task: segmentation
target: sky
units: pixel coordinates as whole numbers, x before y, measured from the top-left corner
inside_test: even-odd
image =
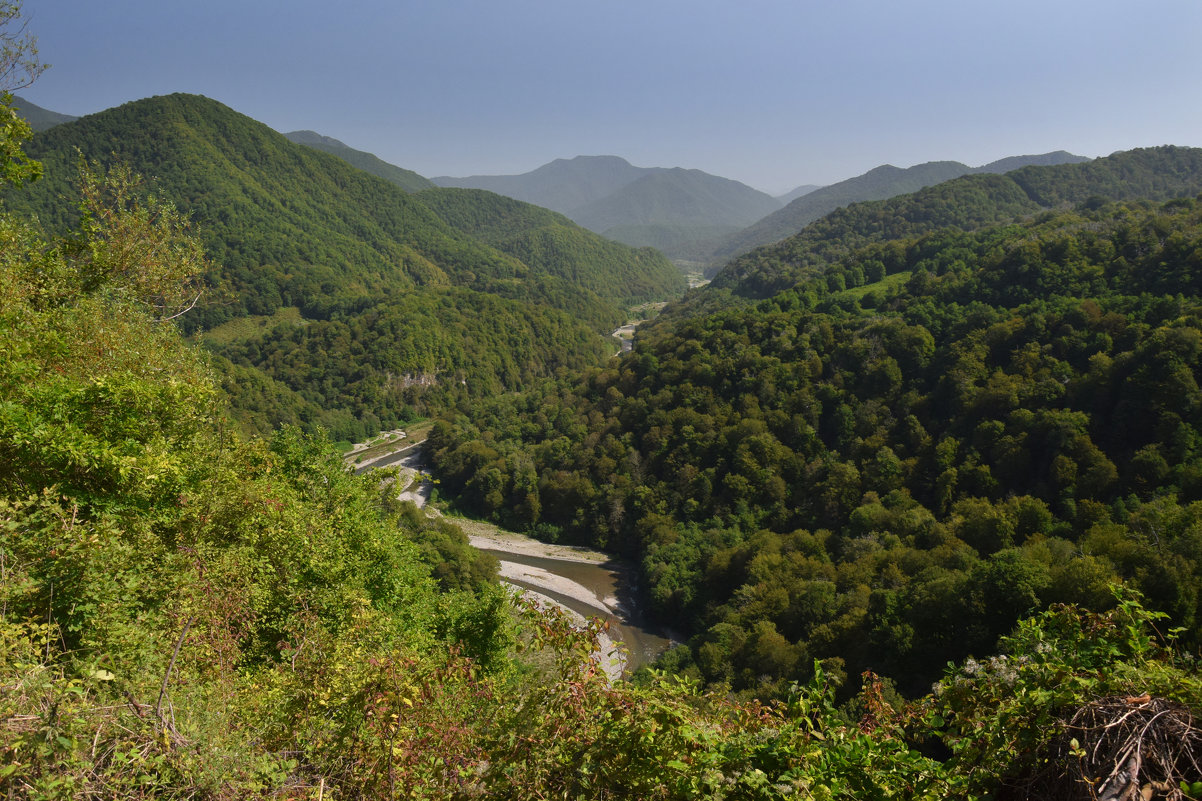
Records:
[[[23,0],[24,12],[48,70],[20,96],[53,111],[81,116],[144,97],[179,92],[204,94],[281,132],[311,129],[426,176],[523,173],[554,159],[584,155],[619,155],[638,166],[698,168],[779,195],[801,184],[832,184],[886,163],[900,166],[951,159],[976,166],[1011,155],[1067,150],[1086,157],[1163,144],[1202,146],[1202,8],[1200,0],[612,0],[235,0]]]

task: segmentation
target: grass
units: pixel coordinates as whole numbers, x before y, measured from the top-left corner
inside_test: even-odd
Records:
[[[254,337],[283,324],[302,325],[306,323],[298,307],[282,307],[271,315],[254,315],[231,320],[200,335],[203,340],[216,344],[226,344],[239,340]]]
[[[876,291],[887,294],[890,289],[904,285],[912,276],[912,271],[904,271],[887,276],[880,281],[840,291],[834,294],[832,298],[838,301],[845,300],[853,300],[858,302],[871,292]]]

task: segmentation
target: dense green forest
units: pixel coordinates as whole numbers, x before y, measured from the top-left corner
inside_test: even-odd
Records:
[[[1025,167],[1000,175],[970,175],[887,200],[852,204],[814,222],[794,236],[736,258],[719,272],[712,284],[713,302],[727,291],[737,298],[762,299],[789,288],[870,242],[902,239],[949,227],[970,230],[1008,222],[1017,217],[1088,201],[1143,199],[1161,201],[1202,192],[1202,149],[1162,147],[1126,151],[1085,163]]]
[[[1109,583],[1125,580],[1199,643],[1202,525],[1202,203],[1187,199],[1161,204],[1098,204],[970,233],[952,229],[862,248],[814,279],[765,301],[706,316],[657,322],[640,332],[634,352],[577,380],[548,383],[541,391],[499,398],[433,430],[429,443],[442,490],[468,510],[538,534],[606,547],[639,559],[649,598],[662,619],[688,626],[689,647],[668,655],[672,669],[758,696],[778,694],[810,675],[813,659],[840,659],[851,677],[867,669],[890,676],[908,693],[924,692],[948,661],[988,653],[1022,615],[1058,602],[1106,609]]]
[[[434,183],[414,172],[385,162],[373,154],[357,150],[333,138],[320,135],[313,131],[304,130],[291,132],[284,134],[290,141],[334,155],[361,170],[385,179],[406,191],[413,192],[433,187]]]
[[[600,297],[623,307],[682,295],[686,287],[683,275],[659,252],[646,247],[635,250],[587,231],[561,215],[536,206],[482,190],[444,188],[422,192],[418,197],[453,227],[521,261],[533,268],[594,292]]]
[[[808,192],[787,205],[735,234],[726,237],[707,254],[707,259],[720,268],[731,258],[760,246],[774,243],[800,231],[810,223],[852,203],[888,199],[973,173],[1005,173],[1025,166],[1040,165],[1044,166],[1088,161],[1063,151],[1038,155],[1010,157],[976,168],[954,161],[929,162],[902,169],[889,165],[882,165],[859,176]]]
[[[238,433],[221,382],[252,374],[316,405],[369,392],[396,363],[366,357],[367,347],[409,348],[420,366],[452,342],[401,330],[417,314],[436,328],[496,315],[495,326],[555,339],[580,328],[551,328],[520,301],[457,287],[389,299],[356,316],[305,319],[281,302],[259,339],[273,344],[273,378],[252,366],[219,377],[216,360],[181,335],[212,265],[180,210],[120,166],[81,172],[77,218],[53,230],[9,206],[0,213],[0,789],[6,798],[655,798],[796,799],[1061,797],[1076,792],[1202,794],[1201,739],[1189,713],[1202,705],[1189,618],[1196,539],[1199,320],[1193,304],[1202,204],[1102,205],[974,235],[953,231],[873,249],[758,307],[651,329],[631,356],[476,413],[522,412],[469,441],[467,420],[435,428],[439,460],[470,502],[548,535],[587,537],[642,554],[661,610],[703,611],[715,621],[694,651],[675,653],[678,670],[611,684],[596,661],[597,623],[578,629],[561,615],[510,601],[493,580],[494,565],[452,524],[395,501],[389,481],[349,474],[324,440],[284,427],[267,439]],[[911,645],[964,624],[981,658],[943,668],[931,693],[907,703],[873,673],[844,681],[861,652],[820,660],[821,642],[791,643],[781,633],[799,614],[837,637],[867,619],[884,655],[925,665]],[[31,132],[0,97],[0,172],[15,200],[43,171],[19,149]],[[540,372],[513,345],[486,367],[498,385]],[[1061,605],[1021,622],[994,646],[1018,613],[1076,592],[1096,610]],[[363,359],[363,376],[344,366],[302,374],[324,352]],[[928,599],[960,600],[956,588],[987,614],[959,616]],[[258,365],[243,335],[218,337],[230,356]],[[1057,554],[1087,580],[1067,580],[1045,554]],[[801,497],[793,482],[796,468],[821,491]],[[506,262],[480,245],[483,272]],[[826,626],[817,619],[834,604],[842,611]],[[1168,629],[1162,607],[1186,628]],[[19,8],[0,8],[0,29]]]
[[[616,340],[605,341],[564,313],[464,289],[449,288],[408,294],[374,305],[358,315],[327,321],[283,321],[260,333],[237,337],[227,342],[206,338],[207,345],[218,357],[224,385],[240,421],[264,434],[283,423],[318,424],[336,439],[359,440],[414,417],[433,413],[470,399],[495,396],[551,376],[564,369],[578,371],[605,361],[617,348]]]
[[[57,230],[75,218],[76,209],[62,200],[71,196],[78,155],[103,165],[122,163],[153,179],[156,190],[193,221],[215,268],[209,282],[224,289],[189,317],[187,328],[208,327],[248,314],[271,314],[281,307],[298,306],[308,318],[327,319],[339,313],[354,313],[380,298],[422,286],[460,286],[566,310],[600,331],[622,321],[620,311],[580,287],[531,267],[455,230],[423,203],[387,181],[355,169],[341,159],[291,142],[280,134],[212,100],[194,95],[171,95],[129,103],[37,134],[28,153],[47,165],[47,180],[7,200],[13,210],[37,212],[44,225]],[[667,284],[664,297],[676,287]]]
[[[419,198],[340,159],[298,144],[214,101],[191,94],[142,99],[35,135],[28,152],[46,164],[46,178],[23,191],[7,191],[5,201],[15,212],[34,213],[49,232],[64,232],[81,218],[73,197],[81,159],[96,166],[123,165],[153,178],[149,186],[188,219],[207,252],[207,268],[196,278],[196,305],[178,321],[186,332],[207,332],[202,340],[218,352],[217,366],[243,428],[265,432],[286,423],[325,428],[336,440],[358,440],[458,399],[517,389],[564,368],[598,363],[614,349],[607,333],[626,320],[627,306],[680,295],[685,279],[661,254],[612,243],[551,212],[484,192],[429,189]]]

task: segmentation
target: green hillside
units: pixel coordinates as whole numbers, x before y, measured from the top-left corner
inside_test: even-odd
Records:
[[[590,290],[606,301],[624,306],[679,296],[685,290],[685,282],[679,271],[658,252],[645,249],[637,250],[606,239],[577,225],[565,217],[540,207],[482,190],[446,188],[423,192],[418,197],[453,227],[541,271]]]
[[[569,212],[569,216],[583,226],[621,241],[619,234],[630,227],[661,228],[678,234],[683,230],[698,231],[697,239],[690,238],[685,245],[667,252],[674,258],[687,256],[697,249],[698,241],[708,238],[715,226],[745,226],[778,209],[780,205],[776,199],[741,183],[695,170],[675,168],[654,171],[600,199]]]
[[[708,255],[710,261],[719,264],[757,247],[771,244],[800,231],[808,224],[837,209],[856,202],[883,200],[974,173],[1001,173],[1029,165],[1043,166],[1080,162],[1088,160],[1062,151],[1048,154],[1010,157],[976,168],[954,161],[931,162],[902,169],[889,165],[880,166],[862,175],[808,192],[724,241]]]
[[[1202,498],[1202,202],[1186,199],[1164,204],[1100,204],[971,233],[952,229],[866,246],[827,266],[825,272],[763,302],[687,319],[660,319],[639,332],[633,353],[576,379],[515,398],[495,399],[434,430],[429,441],[442,486],[471,511],[562,540],[600,545],[638,558],[649,598],[662,619],[689,630],[689,647],[665,657],[669,668],[752,695],[779,692],[811,675],[813,659],[837,660],[850,677],[871,669],[919,695],[950,661],[988,653],[1021,616],[1054,603],[1076,603],[1099,611],[1111,605],[1107,584],[1121,580],[1138,589],[1194,644],[1202,642],[1202,553],[1197,535]],[[1062,196],[1072,190],[1043,180],[1044,191]],[[517,480],[532,464],[539,481]]]
[[[337,156],[360,170],[383,178],[410,193],[435,186],[431,181],[414,172],[383,161],[373,154],[351,148],[338,140],[305,130],[289,132],[284,135],[291,141]]]
[[[79,222],[49,237],[38,220],[0,208],[0,796],[10,799],[640,799],[1127,798],[1202,795],[1197,591],[1202,560],[1202,201],[1088,206],[974,234],[953,230],[873,246],[770,302],[650,330],[631,355],[590,370],[561,360],[571,372],[527,395],[504,390],[588,345],[588,332],[566,313],[409,273],[361,313],[306,320],[296,307],[234,320],[205,334],[249,367],[205,355],[177,330],[207,264],[180,212],[133,186],[126,168],[87,172],[71,197]],[[354,476],[326,441],[285,427],[266,440],[237,433],[221,386],[237,375],[323,408],[346,386],[358,401],[379,374],[460,359],[461,419],[434,427],[430,446],[464,502],[551,536],[589,538],[640,554],[653,602],[696,636],[655,671],[610,682],[598,651],[603,628],[511,597],[495,584],[496,561],[472,548],[457,525],[399,502],[387,475]],[[19,147],[30,131],[13,117],[0,131],[0,181],[33,180]],[[336,184],[353,175],[291,153]],[[278,164],[277,139],[264,138],[256,157]],[[902,696],[923,676],[938,679],[911,702]],[[976,657],[943,667],[936,660],[974,648]],[[468,247],[421,231],[414,242]],[[295,212],[301,199],[281,193],[277,209]]]
[[[44,223],[61,229],[74,217],[73,208],[60,199],[70,196],[78,149],[84,157],[105,164],[120,162],[153,179],[155,189],[192,220],[216,268],[208,280],[227,291],[188,316],[188,327],[209,327],[246,314],[271,314],[284,306],[299,306],[307,317],[323,319],[336,313],[354,311],[388,295],[422,286],[456,285],[569,310],[600,331],[622,317],[618,309],[606,308],[594,295],[529,267],[454,230],[423,204],[390,183],[356,169],[340,159],[291,142],[282,135],[214,101],[194,95],[173,95],[132,102],[38,134],[28,148],[31,155],[45,162],[47,177],[30,191],[7,199],[13,209],[37,211]]]
[[[699,170],[675,168],[652,172],[601,199],[571,211],[570,216],[584,227],[603,232],[617,226],[648,224],[737,225],[751,222],[778,208],[780,204],[773,198],[738,182],[710,175]]]
[[[800,233],[771,246],[758,249],[731,261],[715,278],[711,286],[747,298],[764,298],[790,287],[866,243],[907,237],[949,226],[970,230],[1067,204],[1071,205],[1093,199],[1138,199],[1161,200],[1195,195],[1202,190],[1202,149],[1163,147],[1128,151],[1089,162],[1051,166],[1030,166],[1001,175],[976,175],[966,176],[889,200],[852,204],[810,224]]]

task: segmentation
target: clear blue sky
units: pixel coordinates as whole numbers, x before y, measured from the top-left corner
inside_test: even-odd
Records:
[[[1005,156],[1063,149],[1089,156],[1158,144],[1202,145],[1202,3],[1197,0],[675,0],[346,0],[342,2],[231,0],[25,0],[25,10],[49,71],[22,96],[52,110],[81,115],[154,94],[202,93],[279,130],[311,129],[428,176],[525,172],[560,156],[615,154],[640,165],[700,168],[777,194],[800,184],[837,182],[883,163],[903,166],[952,158],[975,166]]]

